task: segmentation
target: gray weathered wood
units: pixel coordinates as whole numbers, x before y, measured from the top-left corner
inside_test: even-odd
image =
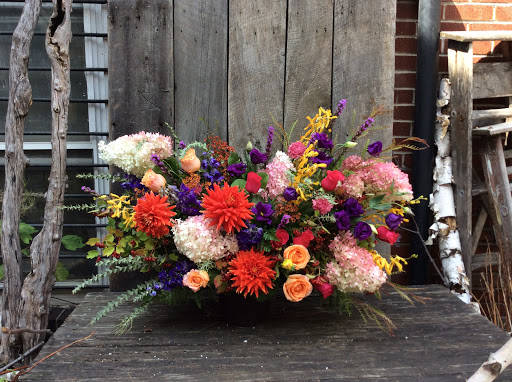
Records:
[[[499,97],[503,97],[512,95],[512,77],[510,73],[512,73],[512,62],[494,62],[492,63],[478,63],[474,64],[473,73],[473,98],[478,99]]]
[[[284,126],[287,131],[295,121],[298,121],[293,134],[292,141],[297,139],[303,132],[304,127],[308,124],[307,116],[313,117],[318,111],[318,107],[331,108],[332,41],[333,37],[333,0],[310,1],[306,0],[289,2],[288,13],[288,24],[286,56],[286,76],[284,114]]]
[[[385,114],[379,116],[376,122],[377,126],[386,126],[390,128],[373,132],[370,139],[383,141],[384,147],[390,144],[392,139],[394,79],[396,0],[384,0],[377,3],[357,0],[335,0],[334,42],[333,61],[333,95],[332,104],[334,109],[341,98],[347,99],[347,107],[337,122],[335,132],[339,134],[339,141],[343,142],[350,132],[353,111],[356,111],[356,127],[361,124],[370,113],[373,106],[383,106]]]
[[[39,358],[75,340],[97,331],[92,338],[60,353],[42,363],[22,379],[23,381],[76,380],[100,381],[141,380],[173,381],[178,380],[228,380],[245,381],[268,380],[302,380],[307,379],[349,381],[438,382],[463,380],[471,375],[488,355],[508,340],[509,336],[459,300],[444,287],[432,285],[414,293],[433,299],[426,304],[413,307],[393,293],[379,301],[372,296],[361,296],[365,300],[388,315],[398,327],[392,337],[371,324],[366,324],[356,311],[350,317],[320,308],[320,296],[314,295],[299,303],[277,300],[272,303],[270,320],[255,327],[238,327],[228,325],[222,321],[217,305],[211,302],[202,313],[193,305],[172,307],[154,306],[135,321],[131,331],[119,336],[115,334],[115,326],[121,317],[131,311],[134,305],[124,305],[116,312],[92,326],[86,325],[92,316],[108,301],[109,294],[95,293],[89,295],[45,346]],[[507,370],[502,377],[504,381],[511,378],[512,371]]]
[[[474,110],[472,114],[473,122],[474,120],[473,126],[476,126],[480,120],[491,119],[500,119],[512,117],[512,108],[507,108],[496,109],[480,110]]]
[[[440,37],[445,39],[449,39],[461,42],[484,41],[512,41],[512,31],[498,31],[492,30],[494,31],[444,31],[440,33]]]
[[[512,123],[510,122],[503,122],[505,123],[500,123],[492,125],[478,127],[473,129],[472,134],[475,135],[486,136],[490,136],[502,134],[512,131]]]
[[[284,87],[285,79],[284,74],[286,50],[286,0],[263,0],[250,2],[236,1],[230,2],[229,9],[228,84],[228,130],[229,144],[237,150],[243,149],[248,141],[261,150],[265,150],[268,125],[272,125],[272,115],[278,122],[282,122],[283,118]]]
[[[174,3],[174,32],[175,114],[175,126],[180,138],[186,142],[197,140],[201,141],[206,138],[208,130],[223,139],[227,139],[227,56],[228,0],[203,0],[199,1],[177,0]]]
[[[457,218],[457,226],[459,230],[462,252],[466,269],[471,269],[472,223],[472,173],[468,169],[472,162],[472,120],[471,115],[472,111],[473,67],[473,50],[472,43],[457,42],[450,40],[448,47],[449,76],[451,83],[451,117],[452,141],[458,143],[452,146],[453,168],[453,175],[455,187],[455,199]],[[471,284],[470,271],[468,275]]]
[[[10,57],[9,86],[9,101],[7,105],[5,128],[5,178],[2,208],[1,247],[5,275],[3,289],[1,327],[13,328],[18,325],[20,315],[19,300],[22,287],[22,256],[19,234],[19,227],[22,197],[24,185],[24,173],[28,160],[23,151],[23,136],[25,120],[32,102],[32,90],[28,75],[28,69],[30,46],[38,20],[41,7],[41,0],[26,0],[19,22],[13,34]],[[14,335],[9,337],[6,333],[1,333],[3,360],[15,359],[21,346],[21,335]]]
[[[173,100],[174,92],[172,57],[173,57],[173,15],[172,0],[112,0],[108,2],[109,38],[109,113],[111,138],[142,131],[161,132],[169,133],[164,123],[174,124]]]

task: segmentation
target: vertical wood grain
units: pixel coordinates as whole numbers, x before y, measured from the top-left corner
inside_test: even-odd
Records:
[[[259,149],[265,149],[268,126],[272,125],[271,114],[280,123],[283,119],[284,76],[286,48],[286,22],[287,0],[262,0],[249,2],[241,1],[231,1],[229,5],[228,85],[228,133],[229,143],[239,151],[244,148],[249,140]]]
[[[197,140],[201,141],[206,137],[209,130],[223,139],[227,139],[227,41],[228,19],[228,0],[201,0],[197,1],[175,0],[174,5],[174,62],[175,84],[175,126],[179,136],[186,142]]]

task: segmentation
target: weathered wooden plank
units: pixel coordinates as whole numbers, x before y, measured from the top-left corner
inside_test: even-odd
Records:
[[[175,126],[180,138],[186,142],[205,139],[209,131],[223,139],[227,139],[227,54],[228,0],[204,0],[198,1],[176,0],[174,4],[174,43],[175,103]]]
[[[471,269],[472,205],[471,191],[472,183],[472,173],[470,168],[472,161],[472,125],[473,75],[473,50],[472,43],[457,42],[450,39],[448,46],[449,77],[452,85],[451,98],[451,139],[457,145],[452,145],[453,173],[455,188],[455,197],[457,217],[457,225],[459,229],[463,257],[466,269]],[[467,272],[468,276],[471,284],[471,272]]]
[[[483,126],[474,128],[472,132],[473,134],[474,135],[489,136],[501,134],[506,133],[512,131],[512,122],[502,122],[504,123],[493,124],[495,125]]]
[[[173,50],[172,46],[173,24],[173,16],[172,0],[113,0],[108,2],[109,38],[109,113],[111,138],[142,131],[168,132],[165,123],[174,124],[173,105],[173,69],[172,64]]]
[[[228,132],[229,144],[237,150],[242,150],[249,140],[259,149],[264,149],[266,145],[267,132],[268,126],[272,125],[272,114],[277,121],[283,121],[283,111],[286,27],[286,0],[263,0],[250,2],[232,1],[229,6],[228,84]]]
[[[356,126],[362,124],[363,120],[370,114],[373,106],[383,106],[385,113],[378,118],[378,125],[390,127],[387,129],[375,131],[370,136],[372,140],[381,140],[385,147],[391,143],[392,138],[394,79],[394,59],[396,8],[396,0],[385,0],[377,2],[368,2],[356,0],[335,0],[334,40],[333,63],[333,95],[332,104],[335,108],[339,100],[343,98],[347,99],[347,106],[341,117],[336,121],[335,132],[339,134],[339,141],[344,141],[351,131],[352,113],[356,111]]]
[[[449,39],[461,42],[484,41],[512,41],[512,31],[444,31],[440,33],[440,37],[445,39]]]
[[[512,71],[512,62],[493,62],[491,63],[475,63],[473,69],[473,98],[476,99],[492,98],[497,97],[504,97],[512,95],[512,77],[510,74]]]
[[[331,88],[333,21],[333,0],[310,1],[306,0],[297,1],[289,2],[288,15],[288,24],[286,58],[286,76],[284,114],[284,123],[285,129],[289,129],[295,121],[298,121],[292,137],[292,141],[297,139],[303,133],[303,129],[307,124],[307,116],[313,117],[318,111],[318,107],[331,108]]]
[[[512,117],[512,108],[507,108],[496,109],[478,110],[474,110],[472,114],[473,122],[474,120],[473,126],[476,126],[481,120],[492,119],[500,119]]]

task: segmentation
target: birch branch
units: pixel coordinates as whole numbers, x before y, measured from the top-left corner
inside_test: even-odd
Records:
[[[488,360],[482,364],[480,368],[466,381],[468,382],[487,382],[494,381],[499,375],[504,370],[509,366],[512,361],[512,338],[497,351],[489,356]]]

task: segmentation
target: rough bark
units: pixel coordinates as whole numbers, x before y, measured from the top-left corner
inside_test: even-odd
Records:
[[[52,135],[51,139],[52,151],[52,162],[50,172],[50,182],[46,197],[43,227],[30,246],[31,262],[31,271],[25,279],[21,293],[21,308],[20,327],[36,331],[47,328],[50,305],[51,291],[55,281],[54,275],[57,265],[62,236],[63,212],[61,208],[63,204],[66,185],[66,135],[68,124],[68,115],[70,92],[70,67],[69,46],[72,35],[70,14],[73,0],[53,0],[53,13],[46,34],[46,50],[50,60],[52,73],[51,90]],[[38,332],[23,332],[23,349],[29,349],[44,339],[44,333]]]
[[[471,382],[487,382],[494,381],[505,368],[509,366],[512,362],[512,339],[511,339],[506,343],[497,351],[489,356],[488,360],[482,364],[482,366],[466,381]]]
[[[2,211],[2,236],[1,240],[4,269],[4,283],[2,305],[2,327],[11,328],[17,327],[20,315],[19,298],[22,287],[22,276],[21,265],[22,257],[18,229],[20,220],[21,198],[23,193],[24,171],[28,161],[23,151],[23,136],[25,120],[32,101],[32,90],[28,77],[29,50],[31,42],[39,16],[41,5],[41,0],[26,0],[20,20],[13,34],[10,57],[9,88],[9,99],[6,116],[5,133],[5,181]],[[16,357],[21,349],[21,337],[18,333],[10,335],[2,333],[1,341],[2,345],[2,352],[5,359],[11,359]]]
[[[457,228],[452,179],[452,166],[450,136],[448,130],[450,123],[449,116],[443,112],[443,108],[449,104],[450,86],[448,79],[443,79],[441,83],[437,108],[437,119],[435,135],[435,142],[438,149],[435,161],[433,194],[431,196],[430,206],[434,214],[435,222],[430,228],[431,234],[428,243],[432,245],[432,239],[437,237],[438,241],[444,276],[451,290],[455,291],[464,302],[469,303],[471,299],[469,291],[469,281],[466,274],[462,255],[460,238]]]

